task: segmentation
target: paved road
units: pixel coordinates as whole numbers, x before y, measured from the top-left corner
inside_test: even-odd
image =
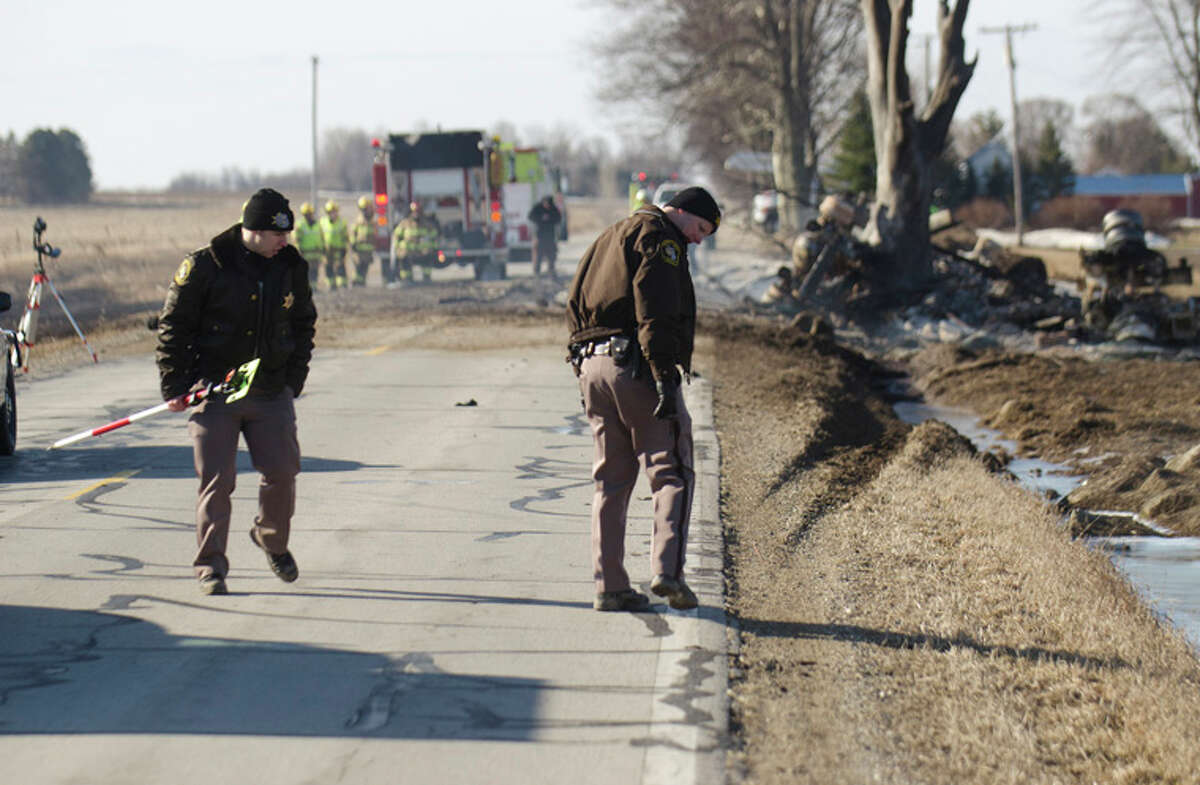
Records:
[[[228,597],[201,597],[190,572],[193,480],[183,416],[165,414],[64,450],[43,450],[58,437],[156,403],[152,357],[112,362],[21,385],[18,454],[0,460],[0,780],[26,783],[540,783],[721,782],[726,724],[726,646],[718,514],[718,456],[707,384],[701,380],[687,391],[696,422],[700,480],[687,573],[703,605],[689,613],[602,614],[592,611],[588,529],[590,437],[559,347],[462,354],[410,351],[381,346],[368,351],[318,351],[307,393],[298,403],[304,460],[293,543],[302,578],[289,586],[276,580],[244,532],[253,513],[256,478],[243,451],[236,501]],[[643,483],[636,495],[627,547],[634,580],[648,581],[649,494]]]

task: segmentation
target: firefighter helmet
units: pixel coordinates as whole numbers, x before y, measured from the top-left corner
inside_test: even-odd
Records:
[[[359,209],[364,210],[368,209],[371,205],[371,200],[366,196],[361,196],[357,201],[357,205]]]
[[[301,214],[306,215],[312,215],[314,212],[314,208],[312,204],[308,202],[301,203],[300,210]]]
[[[336,202],[332,200],[328,200],[324,206],[324,211],[327,213],[337,212],[339,208]]]

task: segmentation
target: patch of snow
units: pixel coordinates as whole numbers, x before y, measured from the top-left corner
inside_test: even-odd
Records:
[[[1099,232],[1091,232],[1062,228],[1050,228],[1024,232],[1024,247],[1066,250],[1083,250],[1094,251],[1104,248],[1103,234]],[[1011,247],[1017,244],[1017,232],[988,229],[977,229],[975,235],[989,239],[1004,247]],[[1147,247],[1160,251],[1170,246],[1167,238],[1147,230],[1145,237]]]

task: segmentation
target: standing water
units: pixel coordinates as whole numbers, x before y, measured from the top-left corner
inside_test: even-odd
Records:
[[[1113,562],[1152,608],[1182,631],[1193,647],[1200,648],[1200,537],[1095,537],[1088,540],[1108,553]],[[949,425],[966,437],[981,451],[1003,450],[1014,456],[1018,446],[997,432],[982,425],[979,418],[968,410],[911,401],[900,401],[893,405],[901,420],[914,425],[929,419],[936,419]],[[1083,481],[1083,477],[1073,474],[1066,467],[1037,459],[1013,458],[1008,467],[1023,486],[1044,497],[1049,490],[1057,496],[1066,496]]]

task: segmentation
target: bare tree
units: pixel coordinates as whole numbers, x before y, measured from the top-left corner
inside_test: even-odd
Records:
[[[599,136],[589,136],[576,127],[559,123],[551,128],[536,127],[526,128],[520,138],[523,143],[544,149],[552,166],[556,168],[566,181],[563,185],[568,193],[589,196],[624,196],[623,190],[619,190],[616,174],[617,164],[607,141]]]
[[[1192,152],[1200,154],[1200,3],[1195,0],[1104,0],[1101,9],[1106,12],[1101,20],[1107,31],[1105,43],[1114,78],[1120,81],[1124,90],[1161,99],[1164,108],[1179,119]]]
[[[617,25],[598,47],[609,81],[601,96],[612,101],[636,103],[643,109],[682,129],[689,143],[714,155],[726,155],[740,148],[760,149],[769,140],[774,166],[775,186],[785,198],[784,213],[793,227],[798,223],[798,204],[809,201],[820,152],[834,138],[843,108],[862,79],[858,41],[862,23],[853,0],[677,0],[650,4],[635,0],[607,0],[626,23]]]
[[[362,129],[337,128],[324,131],[319,161],[319,179],[321,187],[347,191],[371,191],[371,169],[373,154],[369,135]]]
[[[6,137],[0,134],[0,201],[17,195],[19,151],[19,144],[14,133],[10,130]]]
[[[1042,136],[1049,125],[1060,140],[1071,140],[1074,133],[1073,125],[1074,109],[1068,102],[1059,99],[1047,98],[1034,98],[1021,101],[1018,106],[1019,136],[1022,142],[1021,154],[1024,160],[1034,161],[1037,157]]]
[[[860,0],[867,30],[868,62],[868,97],[871,105],[877,162],[876,198],[864,238],[893,260],[891,266],[881,275],[897,289],[917,289],[931,274],[928,214],[931,199],[933,162],[944,150],[953,114],[974,70],[975,61],[966,62],[962,32],[970,0],[957,0],[952,11],[947,0],[938,1],[937,31],[940,39],[940,54],[933,93],[918,117],[915,111],[910,82],[905,65],[912,0]]]
[[[1180,151],[1160,126],[1155,117],[1133,96],[1117,94],[1091,97],[1085,101],[1081,110],[1084,117],[1089,118],[1083,130],[1083,154],[1081,170],[1086,173],[1113,171],[1125,174],[1160,173],[1183,173],[1193,170],[1194,164],[1187,155]]]
[[[1000,134],[1005,126],[1005,122],[996,109],[991,108],[971,115],[965,121],[952,123],[948,143],[953,144],[959,157],[966,159]]]

